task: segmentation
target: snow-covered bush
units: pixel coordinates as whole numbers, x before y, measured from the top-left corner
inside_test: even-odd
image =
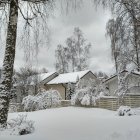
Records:
[[[60,93],[56,90],[43,91],[41,90],[36,96],[32,96],[30,95],[24,98],[23,99],[22,104],[25,111],[31,111],[40,110],[52,107],[56,107],[60,105],[61,103],[61,98]]]
[[[34,96],[29,95],[25,97],[24,97],[22,101],[23,109],[25,111],[35,111],[36,107],[35,108],[36,101],[36,97]]]
[[[80,80],[76,86],[77,86],[75,92],[76,93],[72,96],[71,103],[72,105],[76,105],[91,106],[95,106],[96,104],[96,102],[98,98],[98,86],[95,80],[91,79],[87,80]]]
[[[27,120],[27,115],[19,115],[17,118],[9,120],[8,123],[8,128],[10,131],[12,136],[13,135],[24,135],[32,133],[34,130],[34,122],[30,120]]]
[[[39,109],[44,109],[50,107],[56,107],[60,105],[61,103],[61,99],[62,99],[59,92],[56,90],[50,90],[48,91],[42,92],[36,95],[38,96],[36,96],[38,99],[38,105]]]
[[[120,116],[130,116],[135,114],[130,107],[126,106],[120,106],[118,110],[117,109],[117,114]]]
[[[84,96],[81,101],[81,104],[86,106],[90,105],[90,98],[89,94],[88,94],[84,95]]]

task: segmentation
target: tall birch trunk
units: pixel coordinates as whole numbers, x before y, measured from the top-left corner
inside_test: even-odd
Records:
[[[1,127],[6,127],[7,120],[8,114],[9,103],[9,99],[11,88],[12,79],[14,63],[15,55],[15,51],[16,41],[17,31],[18,13],[18,0],[10,0],[9,20],[8,25],[7,33],[6,44],[5,54],[3,64],[2,78],[2,82],[0,86],[0,123]]]
[[[139,54],[138,41],[138,31],[137,22],[133,17],[134,31],[134,45],[136,53],[136,57],[137,67],[138,67],[137,70],[140,71],[140,65],[139,58]]]

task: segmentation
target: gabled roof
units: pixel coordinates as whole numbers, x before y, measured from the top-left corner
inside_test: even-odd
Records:
[[[104,83],[107,83],[111,81],[115,78],[117,78],[117,74],[116,74],[112,76],[104,81],[106,82]],[[140,72],[136,71],[133,71],[129,73],[135,75],[137,76],[140,76]],[[120,73],[127,72],[129,71],[126,70],[124,70]]]
[[[47,73],[43,73],[35,75],[29,77],[29,81],[31,81],[30,85],[34,85],[34,81],[37,80],[37,83],[39,83],[50,77],[50,76],[54,74],[58,75],[58,73],[56,72],[49,72]]]
[[[48,84],[56,84],[69,83],[69,82],[72,83],[76,83],[78,79],[80,79],[89,72],[92,72],[90,70],[86,70],[84,71],[75,72],[69,73],[61,74],[56,77],[47,83]]]
[[[56,73],[57,72],[49,72],[47,73],[43,73],[38,75],[40,80],[40,82],[44,80],[52,75]]]

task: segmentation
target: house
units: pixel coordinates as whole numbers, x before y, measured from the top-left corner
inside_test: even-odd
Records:
[[[63,100],[72,98],[71,97],[70,92],[72,93],[72,89],[74,91],[76,83],[80,80],[87,80],[92,79],[96,81],[97,79],[95,75],[89,70],[84,70],[86,71],[73,72],[71,73],[59,74],[56,72],[51,72],[39,74],[28,77],[26,85],[20,83],[17,85],[15,85],[17,94],[17,101],[15,102],[21,102],[22,100],[21,96],[23,92],[24,97],[26,93],[25,89],[27,90],[28,94],[33,95],[37,94],[38,88],[42,88],[46,90],[51,90],[49,89],[57,90],[60,94]],[[26,88],[24,87],[25,85],[26,87]]]
[[[86,71],[73,72],[69,73],[61,74],[56,77],[48,82],[47,81],[45,85],[44,83],[44,88],[47,90],[52,89],[56,90],[60,93],[63,100],[70,99],[71,97],[72,96],[68,94],[70,94],[68,91],[69,86],[71,86],[73,89],[74,87],[79,80],[87,80],[92,79],[96,81],[97,79],[95,75],[89,70],[84,70]]]
[[[128,86],[127,93],[140,93],[140,72],[137,72],[133,71],[129,73],[127,77],[126,80],[127,88]],[[117,75],[114,75],[112,76],[105,81],[105,83],[109,91],[109,94],[112,96],[114,96],[116,91],[117,91],[118,87],[118,79]],[[129,71],[126,70],[122,71],[122,73],[128,73],[128,72]]]

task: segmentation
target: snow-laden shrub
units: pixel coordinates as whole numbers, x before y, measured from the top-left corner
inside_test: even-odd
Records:
[[[38,100],[38,103],[39,109],[44,109],[50,107],[56,107],[60,105],[61,103],[61,99],[62,99],[59,92],[56,90],[50,90],[48,91],[47,91],[37,94],[37,96],[36,96]]]
[[[47,91],[40,91],[36,96],[32,96],[30,95],[24,98],[23,99],[22,104],[25,111],[32,111],[45,109],[47,108],[60,106],[61,102],[61,98],[62,99],[59,92],[56,90],[51,90]]]
[[[95,80],[91,79],[89,80],[82,80],[78,82],[77,87],[75,91],[75,93],[72,97],[71,102],[72,105],[76,105],[91,106],[95,106],[96,104],[97,99],[98,101],[98,85],[97,85]]]
[[[135,114],[130,107],[126,106],[120,106],[118,110],[117,109],[117,114],[120,116],[130,116]]]
[[[96,106],[98,101],[100,98],[100,96],[95,97],[97,96],[92,96],[91,100],[92,102],[92,106]]]
[[[83,98],[87,93],[87,89],[80,89],[75,91],[77,92],[72,96],[71,101],[72,106],[73,105],[77,105],[81,104],[81,102]]]
[[[23,109],[25,111],[33,111],[37,108],[35,107],[36,101],[36,97],[34,96],[29,95],[25,97],[24,97],[22,101]]]
[[[30,120],[27,120],[27,115],[19,115],[17,118],[9,120],[8,123],[8,128],[10,131],[12,136],[13,135],[24,135],[32,133],[34,130],[34,122]]]
[[[86,96],[85,94],[81,101],[81,104],[87,106],[91,105],[90,104],[90,97],[87,93]]]

